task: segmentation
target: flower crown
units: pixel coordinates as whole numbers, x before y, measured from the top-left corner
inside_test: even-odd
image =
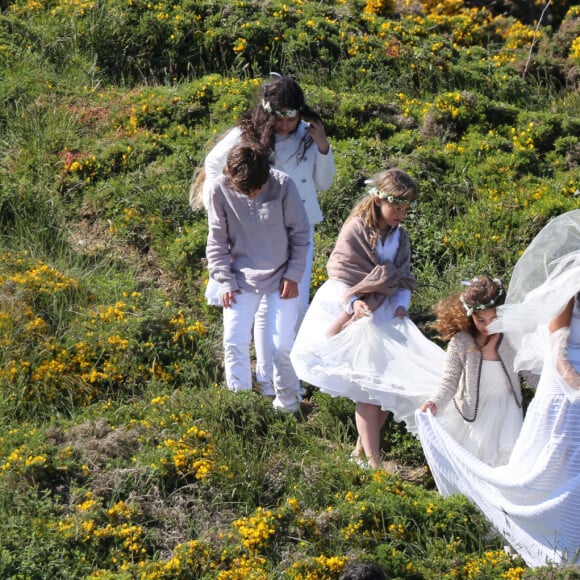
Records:
[[[286,117],[290,119],[293,119],[300,114],[300,109],[289,109],[286,111],[282,112],[274,109],[269,101],[262,99],[261,104],[262,108],[269,114],[273,114],[278,117],[282,118]]]
[[[378,188],[374,185],[372,180],[366,180],[365,184],[367,187],[367,194],[371,196],[376,196],[389,202],[404,205],[408,205],[412,208],[416,207],[417,203],[415,199],[411,201],[401,197],[395,196],[391,194],[387,194],[383,191]]]
[[[487,303],[484,304],[482,303],[471,305],[467,303],[463,294],[459,298],[467,315],[467,316],[471,316],[475,311],[481,311],[495,306],[499,298],[504,295],[504,290],[503,285],[500,279],[494,277],[493,281],[497,284],[498,288],[496,296]],[[478,281],[477,277],[469,281],[462,281],[461,284],[464,285],[469,286],[473,283]]]

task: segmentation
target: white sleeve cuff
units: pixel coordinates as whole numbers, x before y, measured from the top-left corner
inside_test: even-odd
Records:
[[[358,298],[357,296],[353,296],[349,302],[347,303],[343,303],[343,307],[346,313],[349,314],[353,314],[354,310],[354,302],[359,299]]]

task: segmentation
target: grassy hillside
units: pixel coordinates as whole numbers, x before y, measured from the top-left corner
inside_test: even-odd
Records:
[[[457,287],[460,280],[485,271],[508,280],[513,265],[532,237],[553,216],[580,206],[580,5],[563,1],[351,0],[312,2],[89,0],[2,0],[0,8],[0,446],[0,578],[336,579],[348,560],[376,560],[394,578],[574,578],[572,570],[528,570],[519,558],[510,559],[475,508],[460,496],[443,500],[435,491],[418,442],[397,425],[387,425],[384,444],[388,473],[364,471],[347,460],[355,437],[352,403],[313,392],[299,417],[278,416],[257,394],[232,395],[222,386],[220,310],[204,305],[206,216],[187,205],[192,175],[213,143],[251,106],[262,77],[275,70],[297,77],[311,105],[322,113],[338,166],[334,186],[321,197],[325,220],[318,228],[312,291],[326,278],[325,263],[344,218],[362,193],[364,180],[378,170],[398,165],[420,183],[420,205],[408,221],[418,285],[411,316],[423,324],[437,299]]]

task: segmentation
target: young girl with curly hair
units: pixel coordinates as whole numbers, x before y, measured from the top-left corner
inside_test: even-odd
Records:
[[[417,413],[418,428],[425,455],[439,491],[444,495],[461,493],[477,505],[494,527],[531,568],[548,565],[580,565],[580,405],[580,208],[555,217],[540,231],[517,262],[512,274],[505,304],[498,308],[497,317],[491,325],[492,332],[504,334],[517,352],[513,369],[531,371],[540,375],[535,394],[527,409],[521,431],[507,464],[493,467],[481,462],[450,437],[431,413]]]
[[[441,419],[443,425],[450,434],[474,455],[489,465],[506,464],[521,428],[523,418],[520,376],[513,370],[515,351],[502,334],[490,332],[489,325],[496,317],[496,308],[504,303],[506,294],[501,281],[487,276],[480,276],[466,283],[467,287],[463,292],[456,292],[441,300],[435,307],[437,318],[431,326],[438,332],[441,339],[449,341],[442,378],[436,389],[420,409],[437,415],[451,402],[451,407]]]

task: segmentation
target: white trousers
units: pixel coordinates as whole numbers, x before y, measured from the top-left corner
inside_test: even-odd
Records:
[[[256,357],[256,379],[264,392],[268,392],[271,388],[272,384],[273,370],[273,355],[274,347],[272,343],[272,334],[269,329],[268,314],[268,307],[265,299],[262,299],[254,320],[254,338]],[[298,287],[299,292],[298,301],[298,313],[295,331],[297,332],[309,306],[309,297],[314,250],[314,229],[311,227],[310,236],[310,243],[307,255],[305,270]]]
[[[297,410],[301,399],[299,382],[290,360],[290,355],[295,339],[299,300],[295,299],[281,299],[279,289],[274,292],[266,294],[244,291],[235,295],[236,303],[229,308],[223,308],[223,319],[224,335],[223,339],[226,382],[229,389],[233,391],[252,390],[252,378],[250,360],[250,344],[255,314],[263,300],[265,304],[268,340],[271,346],[272,362],[272,380],[275,396],[273,406],[277,409],[290,412]]]

